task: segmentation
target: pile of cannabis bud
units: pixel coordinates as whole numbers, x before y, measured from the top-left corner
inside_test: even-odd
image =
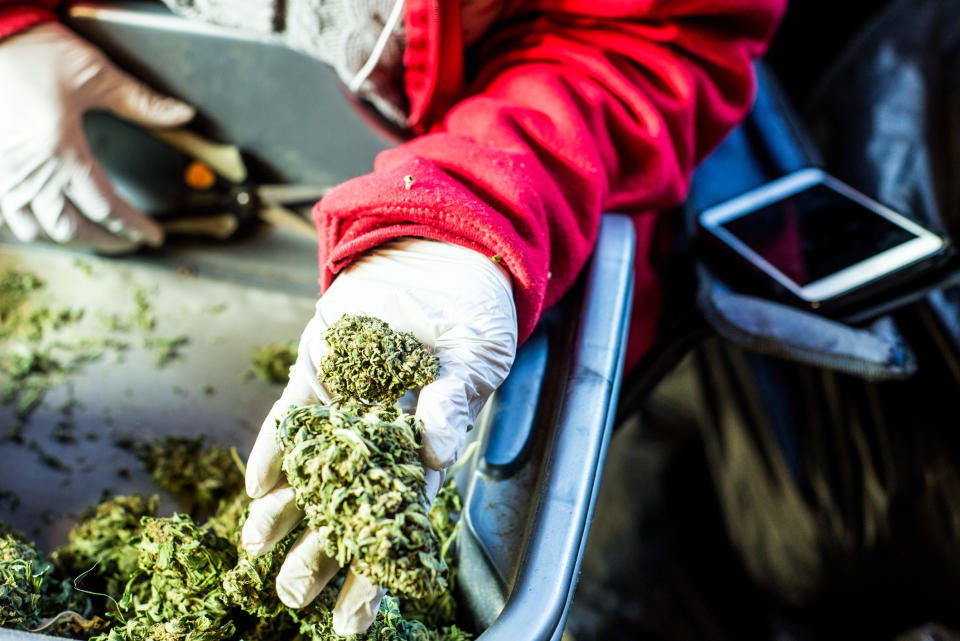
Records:
[[[254,559],[240,545],[240,532],[249,504],[235,466],[236,454],[221,446],[206,447],[201,438],[170,437],[132,446],[159,486],[169,490],[194,513],[157,517],[157,497],[117,496],[105,500],[71,531],[69,542],[44,560],[36,548],[19,537],[0,538],[0,625],[98,641],[334,641],[332,612],[346,572],[341,571],[309,606],[296,610],[284,606],[276,596],[275,578],[288,551],[308,523],[303,523],[267,553]],[[330,469],[352,484],[341,488],[347,494],[365,486],[376,501],[365,506],[344,495],[346,531],[361,535],[346,554],[361,559],[368,534],[390,561],[382,565],[368,564],[373,577],[384,568],[393,568],[393,578],[404,577],[397,595],[387,594],[369,631],[353,639],[385,641],[469,641],[471,636],[454,625],[457,607],[452,595],[454,568],[447,570],[446,590],[427,589],[450,565],[461,501],[452,480],[442,489],[428,515],[425,509],[423,471],[417,458],[422,426],[393,405],[375,407],[345,403],[330,407],[300,408],[288,414],[283,431],[292,439],[289,454],[319,445],[315,429],[335,424],[345,452]],[[339,489],[333,476],[323,489],[305,473],[305,492],[320,491],[327,499]],[[406,549],[418,550],[415,564],[402,553]],[[309,504],[314,508],[336,509],[320,500]],[[367,518],[368,530],[359,530],[357,517]],[[214,513],[204,521],[199,519],[205,507]],[[368,519],[382,510],[381,518]]]
[[[283,469],[310,527],[322,537],[325,553],[343,566],[351,562],[358,574],[405,597],[420,599],[443,593],[447,588],[447,568],[427,514],[424,471],[419,457],[423,434],[422,422],[402,412],[395,403],[409,389],[436,379],[440,361],[412,334],[394,331],[380,319],[345,315],[323,333],[329,351],[318,367],[320,379],[338,396],[334,404],[291,408],[278,424],[277,441],[283,452]]]

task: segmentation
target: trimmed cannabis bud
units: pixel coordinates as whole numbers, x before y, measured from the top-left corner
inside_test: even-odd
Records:
[[[236,548],[228,541],[207,530],[201,528],[186,515],[176,514],[169,518],[145,517],[142,521],[142,536],[139,548],[138,567],[147,574],[153,595],[151,605],[162,599],[164,608],[151,607],[147,615],[159,622],[177,616],[188,615],[203,611],[207,616],[227,614],[227,604],[215,593],[223,575],[233,567],[236,561]]]
[[[38,548],[10,531],[0,530],[0,626],[16,627],[22,629],[29,629],[36,626],[40,619],[41,605],[44,579],[53,567],[44,561]]]
[[[371,317],[345,315],[324,332],[323,337],[329,348],[329,353],[319,364],[319,376],[331,391],[344,399],[350,399],[370,404],[393,404],[409,389],[433,382],[439,371],[439,360],[412,333],[394,331],[384,321]]]
[[[418,456],[423,425],[410,415],[385,412],[355,415],[356,407],[309,406],[291,410],[281,421],[277,434],[278,442],[284,451],[283,468],[310,525],[324,539],[324,551],[343,567],[353,559],[357,572],[376,583],[414,598],[444,590],[446,565],[441,558],[439,544],[431,532],[426,507],[424,472]]]
[[[238,493],[244,485],[242,475],[234,462],[230,449],[223,446],[206,446],[204,436],[184,437],[168,436],[162,440],[152,439],[134,446],[136,454],[152,477],[156,485],[182,498],[190,498],[185,508],[194,513],[210,514],[221,501]]]
[[[297,344],[294,340],[286,342],[266,344],[256,350],[252,357],[252,368],[257,377],[266,382],[283,384],[288,381],[290,368],[297,359]]]
[[[339,398],[335,405],[293,408],[278,422],[277,441],[284,454],[282,467],[311,528],[324,540],[324,552],[344,567],[352,561],[359,574],[406,597],[423,599],[445,591],[447,566],[427,515],[424,472],[419,457],[424,425],[412,416],[403,414],[395,403],[409,388],[430,383],[438,375],[439,361],[413,334],[394,331],[383,320],[346,314],[323,333],[330,352],[319,364],[319,377]]]
[[[411,616],[421,621],[430,628],[436,628],[453,623],[456,618],[457,605],[453,595],[456,582],[456,565],[453,556],[453,546],[458,528],[458,522],[455,517],[462,511],[461,498],[452,476],[440,490],[435,499],[428,515],[434,536],[441,544],[442,559],[448,565],[447,578],[448,588],[441,592],[430,593],[421,598],[401,599],[402,611],[413,613]]]
[[[226,622],[200,614],[178,617],[150,625],[139,619],[134,619],[124,626],[112,629],[108,635],[93,638],[109,641],[225,641],[234,637],[235,627],[231,621]]]
[[[260,618],[274,618],[287,610],[278,597],[274,586],[276,577],[285,557],[286,553],[302,532],[303,526],[297,528],[265,554],[259,557],[252,557],[241,548],[236,566],[224,576],[222,584],[225,595],[232,605]]]
[[[135,495],[114,497],[101,502],[93,512],[70,530],[68,545],[56,549],[50,556],[63,576],[77,576],[84,574],[83,581],[77,585],[85,590],[119,596],[123,591],[127,581],[136,571],[139,556],[140,526],[142,518],[156,516],[157,496],[149,498]]]
[[[220,577],[232,567],[236,560],[236,547],[210,530],[201,528],[186,515],[177,514],[169,518],[144,517],[141,522],[140,539],[138,545],[138,571],[132,575],[119,602],[121,624],[111,629],[108,635],[94,637],[100,641],[164,641],[176,639],[194,641],[219,641],[231,638],[236,629],[229,617],[231,613],[220,589]]]
[[[336,641],[331,614],[344,577],[343,571],[331,581],[311,605],[297,611],[281,606],[272,583],[289,549],[305,527],[298,528],[265,555],[254,560],[236,548],[240,533],[236,510],[249,502],[242,493],[221,504],[222,513],[201,527],[182,514],[165,519],[139,515],[152,513],[157,502],[139,497],[115,497],[102,504],[71,533],[71,544],[54,553],[64,576],[77,576],[80,587],[117,586],[104,592],[121,597],[118,602],[110,600],[108,623],[96,616],[88,620],[64,610],[89,611],[78,604],[76,591],[68,595],[70,580],[59,583],[45,575],[29,626],[60,611],[60,625],[48,627],[44,632],[83,637],[112,625],[109,631],[93,637],[91,641],[221,641],[236,639],[251,641],[274,641],[281,638],[302,641]],[[416,609],[418,602],[403,603],[387,594],[370,630],[353,638],[358,641],[468,641],[472,636],[453,625],[453,610],[437,618]],[[450,541],[455,528],[449,510],[458,509],[459,499],[454,487],[448,485],[437,499],[438,511],[429,515],[441,540]],[[36,548],[15,538],[18,545],[12,555],[20,567],[27,561],[40,568],[42,560]],[[233,533],[226,539],[216,534],[214,524],[232,523]],[[94,555],[100,560],[81,570],[65,563],[68,559],[82,566]],[[28,625],[5,620],[3,624],[22,628]],[[0,551],[0,578],[3,573],[5,556]],[[9,602],[0,595],[0,613]],[[36,577],[37,570],[21,575]]]

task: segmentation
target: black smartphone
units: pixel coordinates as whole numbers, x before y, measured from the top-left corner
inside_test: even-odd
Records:
[[[754,281],[776,297],[802,307],[826,312],[845,309],[856,302],[872,297],[916,274],[940,264],[948,252],[949,244],[943,237],[873,200],[819,169],[807,167],[703,211],[698,215],[701,234],[717,255],[736,262],[755,276]]]

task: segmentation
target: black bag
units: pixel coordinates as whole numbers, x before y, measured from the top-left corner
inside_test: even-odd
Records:
[[[960,620],[960,459],[960,289],[952,279],[919,284],[865,322],[846,324],[735,291],[704,264],[696,265],[698,312],[722,339],[709,339],[698,351],[704,444],[728,533],[752,578],[786,608],[801,608],[806,615],[847,621],[859,639],[936,619],[956,625]],[[824,157],[820,158],[766,70],[760,73],[762,88],[753,114],[695,174],[687,225],[691,232],[695,211],[797,168],[816,163],[871,196],[934,229],[960,241],[960,0],[899,0],[880,13],[841,56],[805,111],[807,125]]]

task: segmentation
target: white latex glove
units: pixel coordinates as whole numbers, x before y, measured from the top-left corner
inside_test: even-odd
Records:
[[[292,530],[304,516],[294,503],[293,490],[282,477],[281,454],[276,443],[276,421],[290,406],[330,402],[331,395],[317,380],[316,367],[327,349],[321,333],[345,314],[371,315],[387,322],[394,330],[409,331],[434,350],[440,361],[439,379],[421,389],[416,405],[416,415],[426,426],[421,457],[426,470],[428,497],[431,504],[443,479],[442,470],[456,461],[482,404],[505,378],[513,362],[517,343],[517,320],[510,279],[492,260],[472,250],[436,241],[409,238],[395,241],[370,252],[343,272],[319,300],[316,313],[302,334],[297,362],[291,369],[290,382],[265,419],[248,461],[245,488],[254,500],[241,534],[244,547],[253,555],[263,554]],[[336,562],[321,553],[319,538],[308,528],[291,549],[277,576],[277,591],[282,602],[296,608],[309,604],[339,569]],[[340,636],[364,632],[373,621],[385,591],[351,570],[339,595],[333,618],[334,629]]]
[[[194,108],[176,100],[160,95],[115,67],[99,50],[58,23],[44,23],[0,42],[0,163],[0,222],[5,223],[19,240],[30,241],[45,237],[59,243],[69,243],[112,253],[128,251],[144,243],[158,247],[163,241],[163,231],[156,223],[120,199],[90,151],[80,121],[85,110],[102,108],[147,127],[181,126],[194,116]]]

